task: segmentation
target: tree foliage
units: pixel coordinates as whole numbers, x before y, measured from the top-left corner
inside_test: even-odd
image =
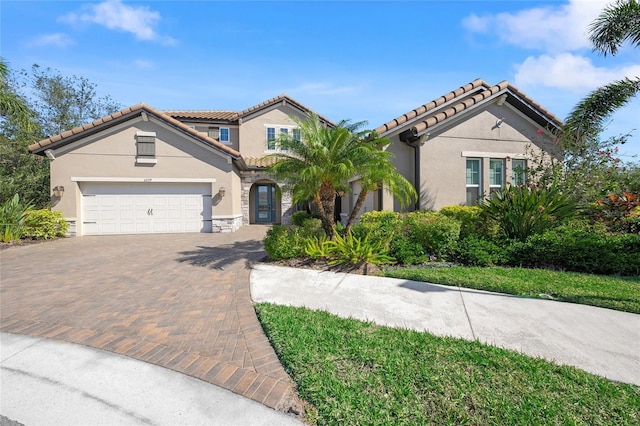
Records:
[[[621,79],[605,85],[591,92],[575,106],[565,121],[563,132],[563,143],[570,149],[596,139],[603,129],[603,123],[612,113],[625,105],[640,92],[640,76],[635,76]],[[624,41],[629,41],[632,46],[640,47],[640,3],[636,0],[619,0],[606,7],[592,23],[589,28],[589,37],[594,49],[606,56],[608,54],[615,55]],[[624,138],[617,142],[624,143]]]
[[[3,59],[0,63],[0,74],[2,78],[0,89],[0,203],[19,193],[20,199],[32,202],[36,208],[44,208],[50,205],[49,184],[49,164],[46,158],[30,154],[27,148],[30,144],[97,119],[120,109],[120,105],[108,97],[98,97],[96,93],[96,85],[84,77],[61,75],[59,71],[34,65],[30,71],[11,72]]]
[[[387,184],[387,188],[403,199],[414,195],[408,184],[401,175],[390,173],[395,170],[390,162],[392,154],[381,149],[390,142],[360,130],[363,126],[364,122],[352,123],[345,120],[334,126],[325,124],[316,114],[311,114],[307,119],[293,118],[299,129],[299,136],[292,134],[283,134],[278,141],[281,152],[269,156],[277,158],[277,162],[269,168],[269,172],[285,183],[285,189],[292,191],[294,202],[312,200],[327,235],[333,236],[335,223],[334,214],[336,195],[341,192],[348,192],[350,181],[361,178],[365,192],[371,190],[379,185]]]
[[[617,2],[606,7],[602,12],[591,24],[589,28],[590,35],[589,39],[595,50],[606,56],[608,54],[615,55],[620,47],[625,41],[629,41],[633,46],[640,47],[640,3],[636,0],[618,0]]]

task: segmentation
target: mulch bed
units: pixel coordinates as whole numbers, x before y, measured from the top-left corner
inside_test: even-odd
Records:
[[[288,259],[277,261],[272,260],[266,256],[260,261],[263,263],[272,265],[326,271],[347,273],[365,275],[381,275],[381,270],[378,266],[371,264],[360,264],[362,265],[345,264],[329,265],[327,261],[323,260],[315,260],[309,257],[301,258]]]

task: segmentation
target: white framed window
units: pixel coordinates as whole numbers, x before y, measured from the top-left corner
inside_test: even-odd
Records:
[[[466,161],[466,205],[476,205],[480,199],[482,190],[481,185],[482,178],[481,165],[481,159],[477,158],[468,158]]]
[[[272,151],[276,150],[276,128],[274,127],[267,127],[267,150]]]
[[[277,141],[280,136],[285,135],[290,135],[300,141],[300,132],[299,128],[291,126],[271,125],[266,125],[266,151],[277,151],[280,149],[285,150],[285,148],[280,148]]]
[[[526,175],[527,165],[526,160],[522,159],[513,159],[512,162],[512,185],[516,186],[525,185],[526,183]]]
[[[213,139],[217,140],[222,143],[229,144],[230,142],[230,129],[227,127],[220,127],[217,126],[213,127],[209,127],[208,132],[208,136]]]
[[[491,158],[489,162],[489,189],[490,193],[502,190],[504,186],[504,159],[495,159]]]
[[[230,142],[230,132],[229,128],[225,127],[221,127],[219,130],[219,141],[222,143],[229,144]]]

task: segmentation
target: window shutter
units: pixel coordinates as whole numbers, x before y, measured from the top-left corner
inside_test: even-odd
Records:
[[[155,144],[156,138],[155,133],[147,132],[140,132],[136,134],[137,148],[137,156],[140,157],[155,158]]]

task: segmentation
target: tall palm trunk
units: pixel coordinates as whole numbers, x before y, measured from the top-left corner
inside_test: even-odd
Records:
[[[323,183],[320,189],[319,194],[320,202],[322,206],[321,217],[326,234],[331,238],[334,238],[335,219],[334,221],[335,205],[335,196],[336,192],[334,187],[331,184]]]
[[[354,224],[359,212],[361,209],[365,201],[369,191],[366,189],[362,189],[359,194],[355,205],[351,213],[348,221],[346,226],[345,233],[348,234],[351,230]]]

